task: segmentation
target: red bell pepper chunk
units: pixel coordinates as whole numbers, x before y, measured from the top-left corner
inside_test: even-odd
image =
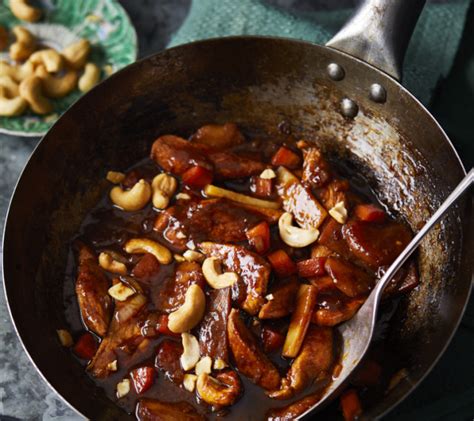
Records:
[[[278,276],[283,277],[289,276],[295,274],[297,270],[296,264],[293,261],[284,250],[278,250],[271,253],[267,257],[274,270]]]
[[[362,204],[356,206],[354,210],[356,216],[361,220],[367,222],[381,222],[385,220],[386,214],[382,209],[372,204]]]
[[[92,334],[87,332],[80,337],[74,346],[73,350],[76,355],[80,358],[86,360],[91,360],[94,356],[98,348],[98,344],[96,340]]]
[[[249,243],[259,254],[264,254],[270,247],[270,231],[269,224],[265,221],[264,221],[249,229],[246,233]]]
[[[201,188],[211,183],[213,178],[213,174],[211,170],[200,166],[195,166],[190,168],[182,174],[182,179],[183,183],[192,187]]]
[[[285,335],[276,329],[269,326],[263,326],[261,333],[261,339],[263,344],[263,348],[266,353],[271,353],[278,350],[283,346],[285,339]]]
[[[345,421],[353,421],[357,419],[362,413],[362,408],[356,389],[349,389],[344,392],[340,398],[341,407]]]
[[[145,366],[143,367],[137,368],[131,371],[130,376],[137,394],[141,394],[148,390],[153,384],[155,377],[156,373],[154,368]]]
[[[327,257],[319,257],[315,258],[312,258],[298,262],[297,263],[298,276],[306,278],[321,276],[325,275],[326,271],[324,265],[326,261]]]
[[[278,150],[274,155],[271,160],[271,164],[275,166],[284,166],[291,169],[297,168],[300,164],[301,160],[300,156],[291,150],[283,146],[278,149]]]
[[[255,177],[255,193],[257,196],[266,198],[271,196],[272,195],[273,183],[272,179],[264,179],[260,177]]]
[[[175,333],[170,330],[168,326],[168,315],[164,314],[160,316],[156,329],[159,333],[170,336],[180,336],[180,334]]]

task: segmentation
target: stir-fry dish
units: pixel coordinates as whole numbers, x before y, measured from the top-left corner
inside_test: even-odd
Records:
[[[290,138],[279,142],[244,135],[235,124],[201,126],[189,139],[166,134],[151,142],[151,156],[123,173],[111,168],[106,177],[111,184],[106,196],[86,218],[72,246],[75,259],[75,291],[84,330],[73,339],[66,330],[59,331],[62,343],[71,345],[73,352],[86,366],[86,371],[112,400],[140,420],[202,420],[207,419],[292,420],[315,404],[340,370],[343,356],[336,327],[355,315],[380,276],[409,242],[413,233],[378,203],[360,177],[341,176],[344,172],[312,142]],[[380,381],[381,361],[369,360],[339,399],[341,412],[345,420],[355,420],[363,412],[363,389]],[[415,261],[409,261],[385,291],[385,301],[411,290],[419,283]]]

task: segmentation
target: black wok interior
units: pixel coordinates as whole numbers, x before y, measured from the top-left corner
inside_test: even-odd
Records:
[[[127,415],[107,399],[85,374],[82,368],[58,342],[55,329],[67,327],[63,303],[65,266],[67,262],[68,244],[88,210],[93,207],[108,185],[104,178],[107,171],[125,169],[148,154],[152,141],[161,134],[174,133],[186,136],[201,125],[211,122],[235,121],[246,130],[283,136],[277,125],[286,120],[294,136],[319,143],[328,152],[343,157],[369,178],[380,199],[405,218],[415,231],[463,176],[464,171],[454,150],[438,125],[419,103],[393,80],[365,64],[333,50],[308,43],[273,38],[237,37],[200,42],[169,50],[136,63],[110,78],[76,103],[57,123],[39,144],[20,179],[8,215],[4,243],[4,275],[9,305],[17,328],[26,349],[45,378],[72,406],[91,419],[129,419]],[[408,297],[403,299],[390,326],[387,340],[407,358],[409,377],[364,414],[368,420],[382,414],[410,392],[441,354],[458,324],[469,295],[472,272],[469,244],[469,200],[458,205],[424,243],[419,252],[422,285]],[[343,118],[339,111],[341,99],[346,96],[357,101],[360,111],[355,119]],[[387,89],[387,102],[380,105],[369,100],[368,89],[376,81]],[[346,78],[339,82],[330,81],[325,68],[331,61],[344,66]]]

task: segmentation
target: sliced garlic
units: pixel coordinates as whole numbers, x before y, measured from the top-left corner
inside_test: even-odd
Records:
[[[130,288],[121,282],[119,282],[111,287],[108,291],[109,295],[113,297],[116,300],[120,301],[124,301],[131,296],[135,294],[135,292]]]
[[[191,196],[189,194],[185,193],[177,193],[179,194],[175,194],[177,195],[175,196],[177,200],[190,200],[191,198]]]
[[[176,238],[181,239],[187,238],[186,237],[186,236],[183,232],[179,231],[176,234]]]
[[[211,357],[207,356],[206,356],[202,358],[197,363],[195,367],[195,372],[198,376],[203,373],[210,374],[212,370],[212,361]]]
[[[71,347],[73,344],[73,340],[71,335],[68,330],[60,329],[56,331],[58,332],[57,333],[58,337],[61,343],[64,347]]]
[[[182,344],[184,351],[180,358],[180,362],[183,369],[186,371],[190,370],[195,367],[199,360],[200,356],[200,351],[199,344],[197,339],[194,335],[187,333],[182,333],[181,336],[182,340]]]
[[[227,366],[226,362],[222,359],[221,358],[217,358],[214,362],[214,364],[213,368],[216,370],[221,370],[227,367]]]
[[[274,295],[273,294],[269,294],[264,297],[269,301],[273,300],[274,299]]]
[[[183,257],[184,256],[178,254],[174,254],[174,257],[175,261],[180,262],[178,263],[183,262],[187,260]]]
[[[271,169],[266,169],[260,174],[260,178],[263,179],[272,179],[276,178],[276,173]]]
[[[348,215],[347,209],[346,209],[343,201],[341,201],[335,204],[328,212],[338,223],[343,224],[346,222]]]
[[[185,374],[184,377],[183,381],[183,385],[186,390],[190,392],[193,392],[195,389],[197,378],[197,376],[193,374]]]
[[[183,253],[183,257],[186,261],[191,262],[201,262],[203,261],[205,257],[202,253],[192,250],[188,250]]]
[[[118,370],[118,364],[117,360],[115,360],[107,364],[107,369],[110,371],[114,372]]]
[[[119,399],[127,395],[130,391],[130,380],[128,379],[124,379],[116,385],[116,395]]]

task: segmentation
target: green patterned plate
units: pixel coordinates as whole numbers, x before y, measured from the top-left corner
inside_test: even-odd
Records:
[[[8,7],[8,0],[0,0],[0,25],[10,28],[16,25],[23,25],[39,38],[41,43],[60,50],[64,47],[81,38],[86,38],[92,43],[92,50],[90,60],[101,67],[103,78],[136,60],[137,52],[137,37],[134,29],[127,14],[116,0],[42,0],[38,2],[43,10],[43,17],[39,22],[32,24],[20,21],[13,16]],[[55,110],[53,114],[45,116],[38,116],[31,113],[16,117],[0,117],[0,132],[22,136],[41,136],[46,133],[62,113],[82,95],[80,91],[76,90],[64,98],[54,100]],[[0,60],[8,60],[8,52],[0,52]]]

